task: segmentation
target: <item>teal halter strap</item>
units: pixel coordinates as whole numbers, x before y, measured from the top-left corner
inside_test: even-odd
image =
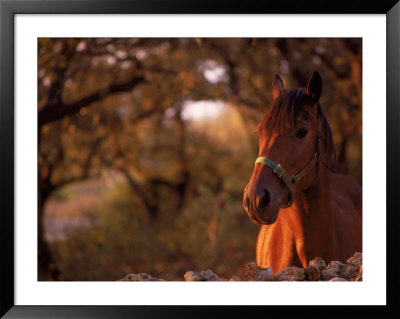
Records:
[[[296,183],[308,173],[313,167],[317,162],[319,158],[319,153],[316,151],[312,159],[298,174],[294,175],[289,174],[281,165],[276,163],[270,159],[265,157],[259,157],[256,159],[255,164],[260,163],[266,165],[272,169],[274,174],[275,174],[284,182],[290,193],[290,200],[282,208],[288,208],[293,204],[295,197],[295,189]]]

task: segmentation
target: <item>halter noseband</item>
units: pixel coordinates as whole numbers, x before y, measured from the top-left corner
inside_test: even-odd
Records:
[[[259,157],[256,159],[255,164],[260,163],[266,165],[272,169],[274,174],[275,174],[284,182],[290,193],[290,200],[282,208],[288,208],[293,204],[295,197],[295,187],[296,183],[308,173],[318,161],[319,157],[319,154],[317,150],[311,160],[298,174],[294,175],[289,174],[281,165],[276,163],[270,159],[265,157]]]

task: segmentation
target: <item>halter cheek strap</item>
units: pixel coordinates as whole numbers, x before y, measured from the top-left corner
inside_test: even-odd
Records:
[[[260,163],[266,165],[272,169],[274,174],[280,179],[284,182],[290,193],[290,200],[282,208],[288,208],[293,204],[295,197],[295,189],[296,183],[306,175],[314,166],[318,162],[319,154],[317,150],[311,160],[298,174],[294,175],[289,174],[281,165],[276,163],[270,159],[265,157],[258,157],[255,162],[255,164]]]

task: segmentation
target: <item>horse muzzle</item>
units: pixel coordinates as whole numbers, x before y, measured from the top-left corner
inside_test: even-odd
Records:
[[[271,193],[268,189],[264,187],[260,188],[254,192],[250,192],[248,185],[245,189],[243,199],[243,205],[249,217],[254,223],[261,224],[271,224],[276,221],[281,204],[280,202],[275,202],[272,197]]]

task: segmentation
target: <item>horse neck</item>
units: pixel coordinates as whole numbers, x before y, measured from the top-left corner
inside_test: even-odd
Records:
[[[298,208],[302,211],[304,224],[306,225],[314,225],[320,229],[324,229],[324,231],[329,231],[333,223],[333,214],[331,204],[331,189],[330,185],[331,173],[320,160],[319,162],[318,171],[318,177],[312,186],[299,194]],[[310,231],[314,231],[311,228]]]
[[[313,185],[305,191],[299,193],[295,205],[296,213],[292,215],[297,219],[297,226],[295,231],[296,242],[302,243],[296,249],[301,262],[303,266],[307,265],[310,259],[317,257],[321,257],[327,260],[331,259],[335,250],[334,243],[335,226],[333,210],[331,204],[331,173],[320,160],[318,168],[318,177]]]

